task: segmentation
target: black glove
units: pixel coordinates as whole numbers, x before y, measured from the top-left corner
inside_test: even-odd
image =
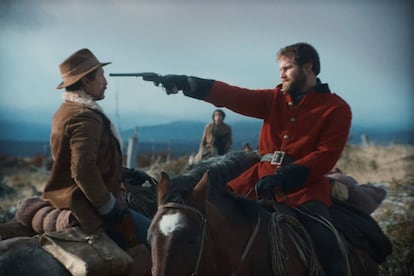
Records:
[[[121,224],[124,219],[128,214],[129,212],[127,208],[123,208],[119,203],[117,200],[114,206],[108,214],[103,215],[104,220],[109,223],[114,224]]]
[[[272,199],[274,198],[274,194],[276,189],[281,189],[282,184],[281,181],[282,181],[280,175],[276,174],[274,175],[270,175],[262,177],[256,184],[255,187],[255,191],[258,197],[261,198]]]
[[[171,94],[175,94],[179,91],[182,90],[183,92],[187,92],[191,91],[191,89],[188,76],[184,75],[166,75],[162,77],[162,79],[161,83],[166,90],[167,95]]]
[[[276,174],[272,175],[265,176],[256,183],[255,190],[258,196],[260,197],[264,196],[268,197],[271,192],[272,197],[277,189],[282,193],[288,193],[298,189],[302,187],[306,182],[310,174],[310,169],[302,165],[294,164],[289,164],[279,169]]]
[[[184,95],[198,99],[203,100],[206,96],[209,90],[213,84],[214,80],[198,78],[198,77],[182,75],[164,75],[162,79],[161,83],[166,90],[166,94],[174,94],[181,90],[183,91]]]

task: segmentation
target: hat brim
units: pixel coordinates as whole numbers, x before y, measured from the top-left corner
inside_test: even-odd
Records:
[[[56,88],[57,89],[61,89],[69,86],[75,83],[81,79],[86,75],[96,69],[100,67],[103,67],[107,65],[113,63],[111,62],[104,62],[106,63],[101,63],[94,66],[81,74],[68,78],[64,81],[59,84]]]

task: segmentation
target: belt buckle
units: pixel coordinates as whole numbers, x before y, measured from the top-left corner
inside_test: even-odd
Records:
[[[275,151],[273,154],[272,158],[270,164],[271,162],[271,165],[281,166],[283,162],[285,156],[285,152],[283,151]]]

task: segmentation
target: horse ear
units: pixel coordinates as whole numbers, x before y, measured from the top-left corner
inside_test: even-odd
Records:
[[[194,188],[193,191],[193,195],[196,202],[200,204],[200,206],[204,206],[204,202],[207,200],[208,194],[208,186],[209,180],[208,176],[208,172],[209,171],[205,172],[203,176]]]
[[[170,179],[167,173],[163,172],[161,172],[161,176],[159,181],[157,184],[157,206],[159,206],[161,205],[166,193],[167,193],[169,187],[170,181]]]

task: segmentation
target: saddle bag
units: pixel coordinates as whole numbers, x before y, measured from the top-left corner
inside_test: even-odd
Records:
[[[380,264],[384,262],[387,256],[391,254],[393,248],[390,240],[371,216],[367,214],[347,203],[333,199],[333,204],[330,209],[333,224],[344,236],[352,245],[368,253],[374,261]]]
[[[61,231],[44,233],[40,237],[40,244],[44,250],[48,252],[61,262],[72,275],[121,275],[126,273],[132,263],[132,258],[123,250],[110,238],[106,234],[103,230],[92,234],[87,233],[78,227],[73,227]]]

